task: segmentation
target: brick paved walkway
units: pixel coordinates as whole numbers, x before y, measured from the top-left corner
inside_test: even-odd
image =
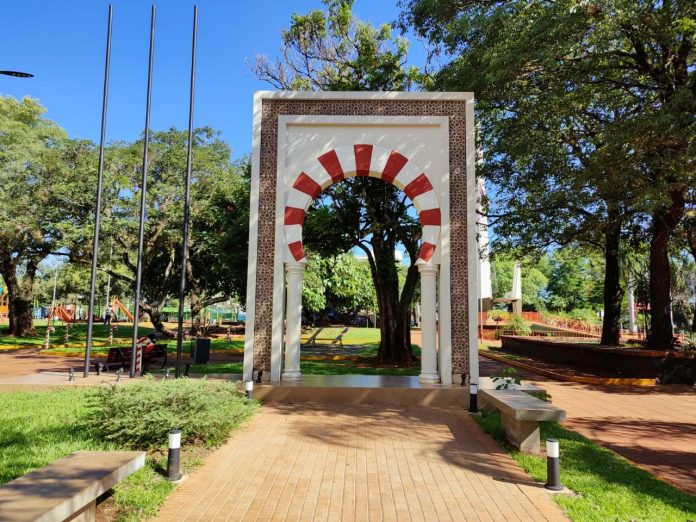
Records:
[[[649,387],[607,387],[555,381],[523,372],[519,372],[529,381],[545,388],[551,394],[553,403],[567,410],[567,417],[563,424],[569,428],[604,446],[612,449],[657,476],[692,494],[696,494],[696,387],[672,385]],[[499,375],[503,364],[481,359],[481,375]]]
[[[433,520],[525,521],[566,520],[548,492],[534,483],[485,435],[465,413],[433,408],[394,410],[362,405],[311,405],[273,404],[264,406],[261,413],[226,444],[207,459],[203,467],[182,483],[166,502],[157,520],[171,521],[264,520],[383,520],[388,521]]]
[[[664,386],[651,388],[629,387],[604,387],[565,382],[537,381],[538,385],[545,387],[552,396],[553,402],[568,411],[563,425],[617,452],[657,476],[688,492],[696,495],[696,389],[678,386]]]
[[[46,371],[63,371],[67,372],[72,367],[76,372],[83,368],[84,363],[82,358],[72,357],[52,357],[39,355],[40,348],[29,348],[31,349],[9,350],[0,350],[0,378],[26,375]]]

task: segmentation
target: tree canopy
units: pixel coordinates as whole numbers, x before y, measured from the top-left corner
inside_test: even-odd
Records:
[[[657,2],[637,0],[589,1],[481,1],[404,0],[401,22],[434,45],[445,64],[428,79],[430,89],[475,91],[478,101],[479,141],[484,159],[481,171],[500,189],[491,203],[491,219],[502,241],[522,250],[575,242],[594,244],[605,256],[604,306],[606,311],[603,342],[618,343],[619,309],[623,294],[620,273],[621,241],[639,241],[648,234],[650,243],[650,296],[652,313],[651,344],[665,346],[672,342],[669,302],[670,277],[668,245],[684,215],[688,187],[694,186],[693,152],[696,105],[696,80],[694,62],[695,9],[693,2]]]

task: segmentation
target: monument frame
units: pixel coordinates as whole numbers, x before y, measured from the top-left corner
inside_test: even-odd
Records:
[[[299,379],[299,344],[301,308],[301,286],[304,258],[301,242],[304,212],[321,189],[352,175],[377,177],[394,184],[411,196],[424,226],[424,237],[437,244],[423,247],[418,261],[425,303],[421,381],[431,383],[478,382],[477,325],[478,272],[474,124],[474,101],[472,93],[320,92],[277,91],[255,93],[250,214],[247,314],[244,361],[244,380],[251,380],[262,370],[264,380]],[[401,171],[389,167],[393,155],[401,156]],[[427,168],[414,170],[415,157],[420,157]],[[435,290],[435,276],[439,274],[439,287]],[[435,310],[439,309],[439,322]]]

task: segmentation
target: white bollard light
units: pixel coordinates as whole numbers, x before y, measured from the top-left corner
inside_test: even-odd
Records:
[[[181,430],[171,430],[168,435],[168,451],[167,474],[167,480],[172,481],[176,481],[181,478],[180,467]]]
[[[470,383],[470,400],[469,413],[478,413],[477,400],[478,384],[474,383]]]
[[[246,381],[245,386],[246,393],[246,397],[248,400],[252,400],[254,383],[253,380],[249,380],[251,381]]]
[[[546,441],[547,465],[547,483],[545,484],[545,488],[555,491],[561,491],[563,488],[560,482],[560,469],[559,446],[559,441],[555,438],[548,438]]]

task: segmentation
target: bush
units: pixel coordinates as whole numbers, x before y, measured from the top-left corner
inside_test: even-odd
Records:
[[[487,312],[487,317],[491,320],[498,322],[504,321],[508,320],[510,316],[509,312],[500,310],[491,310]]]
[[[530,334],[532,330],[530,326],[526,323],[522,317],[515,315],[511,315],[508,319],[505,329],[512,331],[518,334]]]
[[[201,443],[207,446],[216,446],[225,441],[232,429],[251,414],[256,407],[254,403],[248,405],[243,394],[237,391],[233,382],[213,382],[203,379],[154,380],[149,379],[143,382],[97,389],[90,394],[89,401],[90,414],[87,421],[88,427],[105,440],[135,449],[154,449],[166,444],[168,431],[179,428],[182,432],[182,442],[189,444]]]
[[[602,323],[596,311],[589,309],[575,309],[565,315],[569,318],[575,320],[587,323],[593,325],[598,325]]]

